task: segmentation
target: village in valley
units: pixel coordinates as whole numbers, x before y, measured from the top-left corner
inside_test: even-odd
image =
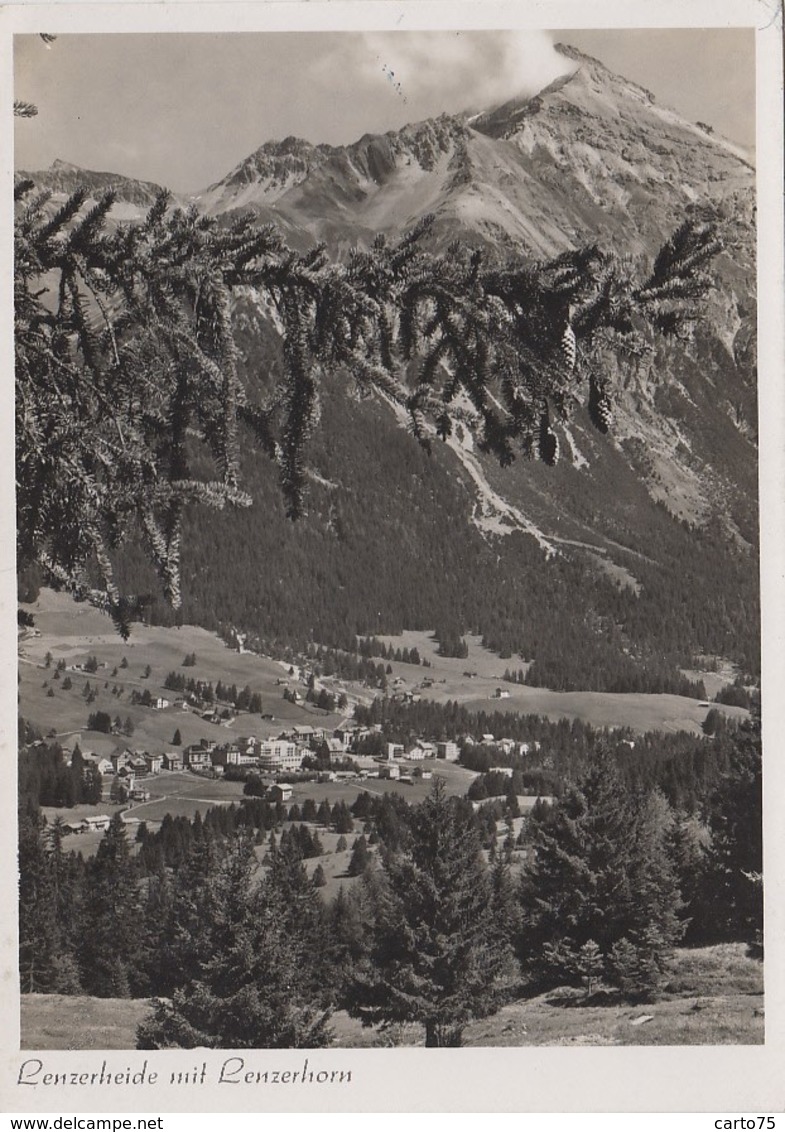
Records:
[[[202,664],[194,651],[183,656],[179,672],[163,677],[148,664],[129,666],[124,654],[118,665],[78,648],[101,650],[101,635],[81,636],[85,626],[75,620],[81,634],[66,645],[37,629],[20,634],[20,657],[34,663],[41,680],[34,693],[39,709],[65,690],[82,709],[88,726],[70,732],[54,725],[29,744],[31,750],[57,742],[67,768],[79,759],[80,772],[100,783],[100,795],[90,804],[52,811],[67,838],[81,836],[80,845],[87,845],[108,828],[113,814],[119,811],[132,834],[143,821],[148,828],[161,822],[168,799],[175,799],[173,809],[182,815],[186,797],[193,813],[218,801],[228,804],[250,793],[274,804],[288,803],[306,797],[353,800],[359,792],[404,788],[415,801],[425,796],[435,775],[445,779],[450,793],[464,794],[477,774],[458,765],[462,749],[475,747],[488,755],[491,765],[496,752],[507,765],[487,768],[511,781],[515,757],[536,756],[542,744],[491,734],[458,734],[447,738],[411,733],[404,742],[392,741],[382,723],[359,724],[354,718],[353,707],[370,703],[379,690],[319,675],[309,665],[267,660],[259,665],[264,693],[223,685],[219,659],[241,656],[248,662],[261,661],[233,639],[233,648],[214,637]],[[447,679],[425,674],[413,664],[396,664],[386,691],[392,704],[417,705]],[[510,699],[510,691],[474,669],[457,671],[467,660],[446,659],[447,668],[474,693],[479,680],[489,708]],[[127,697],[133,713],[92,711],[93,704],[120,698],[119,683],[134,683]],[[46,592],[38,602],[37,621],[46,628],[49,610],[65,610],[71,598]],[[139,625],[137,634],[151,633],[175,650],[188,630],[153,629]],[[534,792],[516,797],[521,813],[549,797]],[[78,607],[93,629],[102,628],[99,613]],[[41,715],[31,703],[23,714],[34,720]],[[201,679],[187,682],[181,674],[198,670]],[[109,639],[110,654],[116,653],[122,643]],[[134,739],[152,725],[146,743]],[[237,702],[255,707],[255,711],[238,711]],[[193,741],[183,742],[182,734],[195,734]],[[431,665],[439,662],[434,643]]]
[[[475,809],[494,802],[500,846],[514,831],[517,857],[522,851],[524,816],[540,803],[552,802],[554,754],[520,719],[584,720],[586,727],[612,735],[621,751],[632,751],[639,733],[656,729],[703,735],[707,713],[737,722],[747,715],[741,707],[668,695],[630,696],[596,693],[557,693],[521,685],[500,659],[471,636],[459,656],[443,656],[433,634],[410,632],[388,639],[390,662],[365,661],[366,680],[347,680],[314,656],[272,658],[252,652],[245,637],[229,631],[224,638],[192,625],[173,628],[138,623],[125,644],[97,610],[66,595],[43,589],[26,608],[36,625],[20,629],[20,714],[36,728],[29,738],[29,750],[56,745],[67,768],[76,756],[80,775],[94,783],[89,803],[64,794],[63,805],[44,808],[49,820],[60,819],[67,846],[94,853],[114,814],[119,812],[133,840],[140,825],[156,830],[165,817],[203,815],[212,806],[237,804],[250,796],[287,809],[309,799],[352,805],[359,793],[384,794],[402,790],[407,801],[421,802],[439,777],[450,795],[469,796]],[[493,713],[516,733],[450,728],[441,716],[430,728],[372,719],[372,705],[383,701],[408,720],[415,709],[461,703],[478,719]],[[701,675],[712,695],[724,687],[730,672],[723,669]],[[514,797],[512,817],[502,814]],[[479,777],[490,784],[490,793],[476,781]]]

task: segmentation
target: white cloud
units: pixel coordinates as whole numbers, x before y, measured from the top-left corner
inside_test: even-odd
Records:
[[[514,96],[535,94],[559,75],[574,69],[574,64],[556,52],[550,35],[543,31],[368,33],[359,38],[356,71],[363,85],[374,80],[388,84],[391,94],[408,104],[418,106],[431,103],[448,112],[470,109],[486,109]]]

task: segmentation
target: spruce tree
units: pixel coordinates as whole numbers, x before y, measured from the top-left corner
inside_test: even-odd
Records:
[[[347,871],[349,876],[355,877],[363,874],[372,861],[372,857],[368,849],[368,842],[362,833],[354,842],[350,859]]]
[[[605,958],[608,977],[613,977],[612,949],[622,941],[626,950],[636,950],[654,980],[655,969],[664,970],[671,949],[684,930],[677,917],[680,900],[672,863],[667,851],[668,822],[663,798],[629,796],[609,753],[601,747],[592,754],[587,771],[580,780],[538,818],[530,819],[531,858],[521,881],[521,930],[518,953],[529,976],[551,983],[579,978],[582,948],[591,941]]]
[[[102,839],[95,857],[87,866],[84,897],[79,925],[81,944],[78,955],[82,983],[87,993],[102,997],[127,997],[143,993],[146,989],[142,960],[142,946],[144,930],[143,908],[137,871],[130,853],[126,829],[120,813],[116,813]]]
[[[470,810],[456,800],[447,798],[442,781],[437,780],[429,797],[412,815],[410,840],[406,850],[389,855],[378,890],[368,956],[350,979],[346,994],[348,1010],[368,1025],[418,1022],[423,1026],[426,1046],[460,1046],[464,1029],[471,1020],[489,1015],[498,1008],[511,971],[509,942],[501,938],[489,910],[493,891]]]
[[[23,813],[20,817],[19,836],[19,954],[20,988],[23,993],[72,993],[80,988],[62,917],[66,895],[63,863],[59,844],[51,842],[45,819]]]
[[[729,940],[743,940],[760,949],[762,945],[763,921],[763,828],[762,801],[762,754],[760,720],[753,720],[740,726],[732,742],[729,770],[709,801],[707,820],[711,840],[706,855],[703,883],[708,899],[703,929],[706,935]]]
[[[208,921],[210,937],[209,952],[169,1000],[158,999],[151,1017],[138,1028],[137,1048],[306,1048],[324,1045],[328,1042],[331,988],[314,968],[315,949],[324,937],[321,903],[301,863],[278,850],[272,852],[267,876],[259,883],[255,877],[256,865],[251,839],[238,838],[212,880]]]

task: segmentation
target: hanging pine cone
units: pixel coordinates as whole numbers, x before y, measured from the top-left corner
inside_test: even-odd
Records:
[[[593,375],[589,383],[589,393],[588,410],[591,421],[598,430],[605,435],[608,431],[613,419],[611,401],[604,389],[598,385]]]
[[[576,361],[576,338],[572,326],[568,323],[562,335],[560,343],[560,347],[565,363],[570,371],[574,370]]]
[[[557,436],[550,426],[549,415],[546,408],[541,415],[538,442],[538,454],[540,459],[549,466],[555,466],[559,458],[559,441]]]

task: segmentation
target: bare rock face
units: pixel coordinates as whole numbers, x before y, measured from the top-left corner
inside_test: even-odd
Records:
[[[541,259],[590,241],[644,259],[651,256],[684,218],[709,206],[720,219],[725,250],[716,263],[716,283],[693,341],[658,345],[648,359],[622,367],[610,355],[606,363],[614,423],[607,442],[643,482],[653,501],[663,504],[677,519],[701,525],[717,514],[732,537],[744,545],[754,541],[756,402],[755,347],[755,222],[754,171],[749,155],[726,139],[658,104],[650,93],[569,46],[558,49],[575,67],[533,98],[513,99],[482,114],[441,117],[381,135],[368,135],[348,147],[315,146],[293,139],[263,146],[223,180],[195,199],[214,213],[248,207],[280,225],[292,243],[324,240],[338,256],[382,231],[394,236],[429,212],[436,217],[429,241],[438,250],[457,238],[502,254],[515,251]],[[597,444],[587,420],[578,419],[573,433],[574,463],[584,470],[607,455],[601,450],[589,459]]]
[[[92,199],[97,199],[110,188],[116,192],[118,202],[132,208],[121,209],[124,219],[133,219],[151,206],[163,188],[155,183],[139,181],[115,173],[86,170],[61,159],[56,159],[48,170],[33,172],[17,171],[17,179],[30,178],[38,186],[51,189],[54,195],[63,199],[81,186],[87,186]]]

